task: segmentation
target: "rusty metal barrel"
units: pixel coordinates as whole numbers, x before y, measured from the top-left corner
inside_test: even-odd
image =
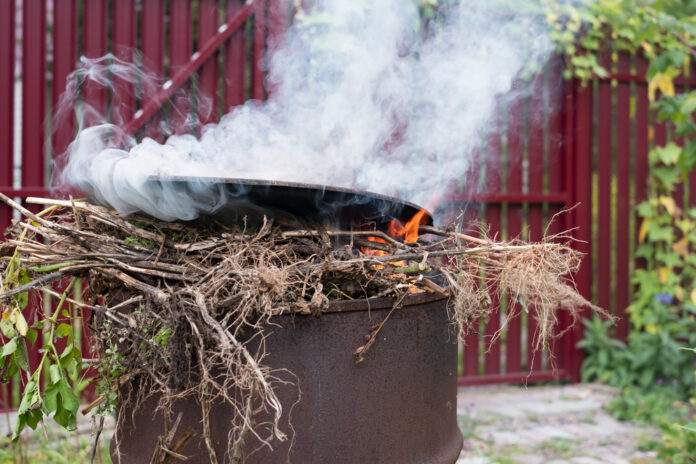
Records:
[[[462,436],[456,421],[457,365],[456,333],[448,316],[447,299],[440,296],[424,293],[407,296],[403,307],[394,311],[363,361],[357,364],[353,352],[365,342],[365,336],[375,324],[382,322],[392,307],[393,300],[388,298],[334,302],[321,317],[287,315],[275,317],[267,331],[265,364],[275,369],[285,369],[293,374],[299,389],[291,385],[277,387],[276,391],[286,411],[284,426],[291,437],[288,441],[274,444],[273,451],[250,443],[245,463],[252,464],[287,463],[306,464],[317,463],[348,464],[377,463],[390,464],[455,463],[462,447]],[[118,457],[112,442],[112,456],[115,463],[148,464],[164,426],[162,416],[154,413],[155,397],[137,410],[133,421],[128,418],[122,431]],[[221,407],[212,409],[210,419],[214,449],[223,462],[231,462],[227,456],[229,411]],[[174,413],[185,412],[178,430],[201,430],[200,408],[194,399],[174,404]],[[188,462],[202,463],[210,461],[199,432],[180,453],[189,457]]]

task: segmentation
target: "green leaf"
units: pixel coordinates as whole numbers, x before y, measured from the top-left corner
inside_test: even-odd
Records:
[[[66,323],[60,323],[56,329],[56,334],[58,338],[62,338],[67,336],[71,334],[72,330],[72,326]]]
[[[690,92],[686,97],[680,106],[680,111],[685,114],[690,114],[696,110],[696,92]]]
[[[651,223],[648,228],[648,239],[652,242],[664,241],[671,243],[674,239],[674,232],[673,228],[666,226],[663,227],[656,223]]]
[[[27,335],[26,337],[30,344],[32,345],[36,342],[38,335],[38,331],[34,329],[30,329],[27,333]]]
[[[682,153],[682,148],[670,141],[666,146],[654,148],[655,155],[659,161],[666,165],[672,165],[676,164],[679,158]]]
[[[682,428],[688,431],[692,432],[696,432],[696,422],[691,422],[682,426]]]
[[[676,183],[678,183],[681,177],[681,171],[675,167],[671,167],[661,166],[652,170],[653,175],[668,189],[671,191],[673,190]]]
[[[29,366],[26,354],[27,354],[26,346],[25,344],[24,348],[20,345],[18,350],[13,353],[12,358],[17,366],[27,372],[30,370],[30,366]]]
[[[653,215],[655,210],[654,209],[652,205],[647,201],[645,201],[640,203],[637,207],[637,211],[640,217],[648,217]]]
[[[57,364],[53,364],[49,366],[49,375],[52,383],[57,383],[61,380],[62,376],[61,373],[60,368]]]
[[[72,344],[69,344],[60,356],[60,364],[63,368],[67,367],[72,360],[76,360],[77,362],[81,362],[82,358],[82,354],[80,350]]]
[[[41,410],[36,407],[41,403],[41,395],[37,383],[32,380],[27,383],[17,412],[17,417],[18,419],[11,440],[16,441],[24,428],[27,425],[34,429],[42,417]]]
[[[10,341],[3,345],[2,350],[0,353],[0,356],[4,357],[12,354],[16,351],[18,346],[17,343],[17,338],[15,337],[10,340]]]
[[[17,334],[13,324],[8,320],[10,319],[4,319],[0,320],[0,330],[5,337],[10,339],[15,337]]]
[[[55,411],[54,421],[68,430],[74,430],[76,427],[76,415],[79,408],[79,399],[69,384],[64,378],[59,381],[51,384],[46,387],[44,395],[44,408],[47,413]]]

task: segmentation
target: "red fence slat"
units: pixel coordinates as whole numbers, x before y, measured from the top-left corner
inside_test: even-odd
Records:
[[[0,17],[0,50],[4,50],[0,57],[0,99],[4,102],[0,107],[0,187],[10,187],[13,183],[13,170],[14,164],[13,160],[14,146],[13,136],[14,128],[14,94],[15,82],[14,78],[15,60],[15,0],[2,0],[2,7],[3,13]],[[10,208],[4,205],[0,207],[0,230],[4,230],[10,224],[11,214]],[[0,235],[0,240],[4,239]]]
[[[502,104],[498,100],[496,115],[491,125],[491,132],[488,138],[488,148],[486,156],[486,187],[488,191],[499,192],[502,186],[500,171],[502,161],[502,131],[503,127],[502,112]],[[493,289],[492,303],[493,310],[486,325],[485,340],[485,375],[499,374],[501,370],[501,341],[498,332],[500,328],[501,313],[500,302]],[[486,222],[489,228],[489,235],[501,237],[501,204],[488,204],[486,208]]]
[[[244,27],[235,32],[227,42],[224,47],[224,107],[226,111],[233,106],[240,105],[245,101],[246,66],[245,51],[246,43]],[[243,0],[227,0],[226,19],[231,18],[243,5]]]
[[[593,105],[592,90],[589,86],[582,86],[578,84],[575,88],[574,108],[575,114],[574,120],[573,151],[574,164],[573,169],[573,176],[574,180],[573,193],[574,203],[579,205],[573,210],[574,224],[578,227],[574,232],[576,240],[575,247],[586,256],[575,277],[577,289],[587,298],[591,298],[592,286],[592,249],[591,245],[592,229],[592,142],[593,138],[592,109]],[[578,323],[573,330],[574,334],[573,346],[575,353],[572,357],[573,362],[572,373],[574,381],[579,380],[581,362],[583,357],[581,350],[574,347],[575,343],[582,338],[582,325]],[[584,314],[589,317],[589,308]]]
[[[0,94],[4,103],[0,108],[0,187],[12,187],[14,166],[13,158],[14,148],[13,134],[14,130],[14,95],[15,81],[14,77],[15,71],[15,0],[2,0],[2,5],[4,14],[0,16],[0,50],[4,51],[0,56]],[[10,409],[12,405],[12,384],[0,386],[0,409]],[[0,232],[10,225],[12,214],[10,208],[3,204],[0,208]],[[0,240],[4,240],[4,236],[0,235]]]
[[[127,63],[135,65],[134,53],[136,44],[136,32],[137,24],[135,0],[119,0],[113,3],[113,52],[116,57]],[[136,106],[135,83],[126,78],[122,78],[116,75],[113,82],[113,93],[111,103],[111,119],[115,124],[122,125],[133,116]]]
[[[615,314],[618,318],[615,335],[624,340],[628,337],[628,325],[625,311],[629,304],[630,296],[630,278],[629,274],[630,246],[629,234],[631,207],[630,201],[631,131],[631,112],[630,107],[631,89],[629,83],[622,83],[618,85],[617,106],[617,194],[616,251],[616,299]],[[618,72],[630,72],[630,56],[626,54],[619,54]]]
[[[107,0],[90,0],[84,3],[84,14],[87,19],[83,21],[84,25],[83,40],[83,54],[88,58],[98,58],[106,55],[107,27]],[[84,101],[89,105],[96,110],[96,114],[101,115],[106,115],[107,105],[107,93],[106,88],[98,83],[88,80],[84,86]],[[86,125],[90,125],[101,122],[100,120],[85,120]]]
[[[531,92],[529,102],[528,167],[528,188],[530,193],[543,193],[544,175],[544,121],[540,119],[544,112],[543,89],[543,73],[533,79],[530,88]],[[527,327],[527,365],[529,370],[538,371],[542,366],[542,354],[539,350],[535,350],[536,343],[535,336],[538,329],[538,323],[535,317],[529,316]],[[533,241],[539,241],[543,239],[543,204],[530,204],[528,214],[529,239]]]
[[[198,115],[201,125],[207,124],[217,120],[217,95],[218,73],[218,54],[216,51],[200,69],[198,104]],[[205,41],[216,34],[218,25],[218,9],[217,0],[200,0],[199,7],[199,44],[205,43]]]
[[[649,120],[649,105],[647,87],[637,87],[636,90],[635,147],[635,197],[636,205],[647,199],[647,180],[649,164],[648,161],[648,154],[650,142],[649,131],[650,133]],[[637,61],[637,74],[644,75],[647,71],[648,64],[644,58],[639,57]],[[638,246],[638,239],[640,227],[640,218],[636,215],[636,229],[634,232],[635,242]],[[640,261],[637,265],[643,265]]]
[[[479,358],[480,352],[480,334],[479,333],[480,325],[479,321],[475,321],[465,337],[464,338],[462,369],[464,377],[477,377],[480,373],[480,362]],[[462,217],[462,224],[475,224],[479,219],[478,209],[471,207],[466,207],[463,212]],[[474,148],[472,154],[472,163],[477,166],[480,161],[481,155],[479,148]]]
[[[288,0],[268,0],[268,14],[267,49],[270,54],[273,50],[281,45],[284,39],[284,35],[287,29],[289,12],[288,6]],[[267,91],[270,96],[275,90],[273,82],[267,82]]]
[[[610,311],[611,305],[611,297],[612,271],[611,266],[613,225],[612,220],[612,164],[613,152],[612,148],[613,124],[612,83],[608,81],[603,81],[598,84],[598,102],[597,115],[598,149],[597,172],[598,184],[597,225],[596,229],[597,245],[597,301],[600,306]],[[600,64],[607,69],[611,69],[611,56],[610,51],[605,51],[600,56]]]
[[[53,69],[52,94],[54,115],[58,108],[59,98],[66,89],[67,77],[74,69],[77,61],[77,9],[75,0],[55,0],[54,13],[53,38],[54,45],[53,50],[54,56]],[[69,112],[63,112],[60,118],[54,118],[52,146],[52,152],[55,160],[57,155],[63,154],[74,137],[75,133],[75,127],[74,120]],[[61,165],[55,165],[53,169],[60,169]]]
[[[174,75],[181,67],[187,63],[192,53],[192,33],[191,0],[172,0],[170,7],[170,75]],[[190,84],[186,84],[174,94],[170,108],[169,123],[169,131],[174,134],[190,133],[191,129],[187,124],[190,120],[191,107],[190,90]]]
[[[521,98],[517,97],[510,102],[507,132],[508,140],[508,156],[507,163],[508,169],[506,182],[508,194],[522,194],[522,168],[524,145],[524,102]],[[522,330],[521,309],[518,304],[508,300],[507,309],[507,314],[517,314],[518,316],[511,319],[508,324],[506,352],[507,366],[507,372],[520,372],[522,355]],[[507,240],[519,237],[522,231],[522,205],[507,204]],[[513,84],[513,95],[518,94],[522,87],[522,82],[518,81]]]
[[[45,1],[34,1],[23,3],[23,30],[22,47],[23,51],[22,70],[22,102],[23,106],[22,115],[22,186],[45,186],[45,167],[44,144],[46,110],[45,105],[45,99],[46,9]]]
[[[251,83],[251,98],[258,100],[263,100],[265,95],[264,84],[264,65],[265,27],[265,2],[260,0],[255,0],[254,7],[254,22],[253,33],[252,56]]]
[[[548,67],[548,85],[546,89],[549,104],[547,149],[548,153],[548,192],[558,192],[568,188],[564,182],[565,152],[563,145],[563,95],[564,85],[562,56],[554,55],[550,60]],[[569,326],[570,319],[566,312],[562,312],[559,316],[556,328],[556,334],[562,334],[551,342],[551,349],[552,357],[549,362],[551,369],[567,370],[568,361],[565,350],[569,334],[563,330]],[[561,208],[559,205],[549,204],[546,230],[551,236],[563,232],[563,223],[569,214],[560,215]]]
[[[165,7],[164,0],[142,0],[142,19],[141,46],[143,58],[142,63],[145,72],[151,73],[158,78],[161,79],[164,74],[164,19]],[[159,141],[162,141],[162,131],[160,126],[162,119],[160,114],[155,114],[149,120],[142,131],[144,136],[147,136]],[[144,94],[140,100],[146,100],[148,96]]]

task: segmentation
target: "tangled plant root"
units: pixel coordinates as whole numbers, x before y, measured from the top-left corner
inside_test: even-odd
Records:
[[[321,315],[332,299],[393,296],[393,311],[399,308],[410,291],[447,293],[452,301],[452,319],[463,334],[493,310],[491,294],[511,296],[538,319],[536,347],[546,347],[555,330],[559,310],[569,311],[575,319],[585,307],[604,313],[577,293],[570,278],[580,265],[582,255],[564,243],[568,236],[550,237],[542,243],[501,242],[423,226],[419,243],[407,246],[380,232],[307,230],[277,226],[265,219],[258,227],[192,226],[179,223],[167,223],[140,216],[125,217],[109,209],[86,202],[32,199],[52,209],[41,218],[5,197],[1,198],[29,218],[27,222],[17,222],[8,230],[10,239],[0,246],[0,271],[13,256],[19,256],[30,282],[9,284],[0,290],[0,303],[11,301],[12,296],[30,289],[50,288],[52,283],[68,277],[86,278],[90,287],[83,301],[71,300],[72,304],[93,310],[91,323],[101,372],[102,392],[120,391],[120,405],[128,404],[133,415],[119,413],[116,437],[122,436],[119,430],[151,396],[159,399],[158,409],[166,418],[166,427],[151,462],[166,463],[178,454],[194,432],[178,430],[182,416],[174,416],[174,403],[193,397],[201,407],[202,438],[211,462],[243,462],[245,450],[288,440],[291,436],[279,426],[285,411],[276,393],[291,373],[274,370],[264,364],[266,328],[273,325],[273,317],[283,314]],[[226,456],[218,456],[212,442],[209,417],[211,409],[223,405],[232,411]],[[385,320],[368,335],[368,342],[354,352],[360,361],[369,353]],[[371,236],[385,237],[378,245],[364,239]],[[105,410],[106,400],[95,404]]]

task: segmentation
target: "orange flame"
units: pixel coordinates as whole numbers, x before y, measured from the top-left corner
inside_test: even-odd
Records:
[[[404,243],[416,243],[419,237],[418,228],[422,225],[426,224],[427,220],[427,211],[423,209],[416,213],[404,226],[399,220],[392,220],[389,226],[388,233],[394,237],[404,237]]]
[[[369,255],[380,256],[386,255],[387,253],[386,251],[373,249],[366,247],[361,247],[361,251]],[[368,236],[367,239],[368,241],[380,243],[388,243],[383,239],[378,237],[374,237]],[[374,264],[375,269],[384,269],[385,267],[384,265]]]

